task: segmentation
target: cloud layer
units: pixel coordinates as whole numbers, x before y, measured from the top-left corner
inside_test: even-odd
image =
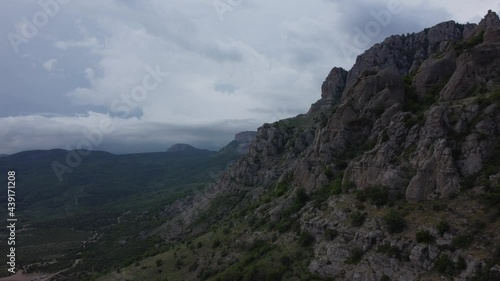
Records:
[[[258,0],[227,1],[223,0],[148,1],[110,0],[90,1],[44,0],[42,6],[35,0],[20,0],[0,2],[0,34],[6,35],[0,38],[0,82],[3,86],[0,90],[0,153],[12,153],[23,150],[75,147],[83,137],[85,129],[95,129],[99,119],[113,120],[114,131],[105,135],[102,144],[95,148],[119,153],[164,150],[173,143],[184,142],[213,149],[228,143],[237,131],[254,130],[264,122],[271,122],[307,111],[309,105],[320,97],[320,84],[333,66],[350,67],[359,52],[389,35],[414,32],[445,20],[477,21],[490,9],[498,9],[498,1],[484,1],[472,4],[468,1],[400,1],[401,11],[392,15],[387,25],[371,37],[368,46],[356,46],[354,38],[357,28],[364,29],[377,13],[384,11],[393,0],[367,1],[315,0],[307,2],[295,0],[286,3]],[[30,39],[12,44],[12,34],[27,35],[32,24],[37,30]],[[148,69],[156,69],[169,75],[156,80]],[[357,47],[354,53],[347,53],[341,47],[346,44]]]

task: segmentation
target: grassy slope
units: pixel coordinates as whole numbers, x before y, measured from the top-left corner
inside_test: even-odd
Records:
[[[17,176],[17,205],[16,214],[23,231],[18,232],[18,264],[22,266],[34,264],[30,270],[52,272],[68,267],[60,258],[57,264],[44,267],[34,263],[52,260],[65,255],[64,260],[78,259],[85,255],[91,264],[104,270],[114,264],[126,264],[130,256],[138,254],[142,256],[142,249],[151,248],[156,239],[137,239],[142,229],[153,229],[160,221],[158,215],[168,204],[187,194],[194,188],[202,188],[226,167],[227,163],[238,158],[230,146],[220,153],[201,150],[191,151],[121,155],[117,155],[96,151],[83,159],[83,163],[70,174],[66,174],[63,182],[59,183],[51,168],[51,162],[56,161],[63,163],[68,152],[61,150],[24,152],[0,159],[0,171],[15,169]],[[81,254],[81,243],[97,232],[106,244],[100,247],[90,246]],[[0,237],[5,238],[8,232],[1,230]],[[124,245],[117,243],[125,239],[131,242]],[[100,252],[105,259],[94,258],[88,259],[89,256],[99,257]],[[5,195],[1,194],[0,201],[6,201]],[[6,245],[0,246],[4,253]],[[117,217],[121,217],[121,223],[117,222]],[[131,223],[137,228],[130,228]]]

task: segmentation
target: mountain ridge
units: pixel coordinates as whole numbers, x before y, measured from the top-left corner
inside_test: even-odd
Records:
[[[168,177],[166,186],[170,186],[176,183],[204,182],[212,179],[211,173],[219,173],[232,161],[238,158],[241,154],[238,147],[233,147],[231,143],[239,145],[244,141],[233,141],[222,149],[226,153],[220,153],[203,149],[199,149],[187,144],[181,144],[173,145],[167,152],[116,154],[98,150],[88,151],[56,149],[24,151],[0,158],[0,170],[15,170],[25,187],[18,193],[18,204],[25,210],[33,208],[46,208],[51,212],[58,210],[58,206],[65,206],[66,210],[78,207],[64,198],[66,193],[70,198],[80,198],[79,206],[87,204],[99,206],[117,199],[138,193],[132,185],[141,183],[132,178],[126,182],[116,179],[114,185],[121,183],[121,188],[113,186],[113,173],[100,173],[112,167],[120,171],[130,171],[125,174],[140,173],[145,182],[156,181],[156,177]],[[59,182],[53,166],[54,163],[66,164],[72,153],[82,156],[77,164],[71,166],[71,170],[64,173]],[[176,178],[169,170],[176,170],[181,178]],[[73,190],[78,186],[82,186],[80,191]],[[117,191],[115,195],[109,196],[111,191]],[[0,195],[0,200],[5,200],[5,195]],[[23,178],[24,175],[32,175],[27,178]],[[166,171],[162,172],[165,167],[169,167]],[[188,179],[189,174],[193,179]],[[101,196],[103,200],[98,200]]]
[[[51,149],[37,149],[21,151],[11,154],[0,154],[0,158],[11,156],[20,157],[24,155],[31,155],[31,157],[35,157],[34,154],[66,153],[78,150],[69,150],[57,148]],[[253,139],[257,132],[251,131],[243,131],[236,134],[234,138],[230,143],[234,141],[240,145],[241,147],[237,153],[244,154],[250,143]],[[208,149],[198,148],[186,143],[177,143],[170,146],[165,152],[175,152],[187,150],[188,151],[195,151],[216,152]],[[161,153],[164,151],[150,152],[119,153],[118,154],[107,151],[101,150],[92,150],[88,152],[95,153],[103,153],[115,155],[133,155],[148,154]],[[218,151],[225,150],[229,144],[227,144]]]
[[[499,136],[500,126],[499,100],[500,58],[500,22],[496,13],[490,11],[479,24],[458,24],[452,21],[439,24],[415,34],[389,37],[360,55],[350,72],[334,67],[323,84],[321,99],[313,105],[307,114],[260,127],[247,155],[232,165],[222,177],[205,192],[187,201],[181,200],[166,209],[164,213],[183,221],[180,225],[173,220],[162,227],[165,239],[174,239],[190,225],[203,232],[199,218],[213,212],[221,198],[244,198],[236,205],[220,206],[216,217],[222,217],[230,210],[245,210],[243,202],[256,207],[250,214],[270,226],[291,221],[299,226],[297,232],[312,235],[314,255],[307,268],[312,273],[341,280],[378,280],[382,278],[412,280],[433,272],[440,260],[451,259],[450,264],[465,259],[467,271],[453,272],[456,281],[474,276],[498,276],[495,270],[481,273],[481,267],[492,266],[491,259],[481,259],[464,250],[456,251],[407,239],[422,230],[422,225],[409,224],[405,233],[406,239],[393,234],[384,225],[385,218],[362,201],[356,204],[352,197],[381,196],[403,209],[410,208],[406,202],[436,201],[451,200],[449,204],[468,201],[473,194],[481,194],[469,206],[480,211],[482,199],[498,193],[499,163],[494,158],[500,154]],[[389,259],[373,249],[384,245],[395,245],[408,261]],[[451,225],[455,230],[440,241],[441,245],[452,245],[459,235],[458,230],[472,231],[459,226],[453,221]],[[352,217],[353,207],[366,224],[362,229],[352,227],[346,218]],[[344,240],[324,240],[327,231],[333,231]],[[434,237],[440,237],[434,224],[424,227]],[[388,206],[386,216],[405,217]],[[251,241],[257,234],[241,234],[240,239]],[[493,222],[481,237],[486,237],[498,224]],[[219,277],[237,273],[226,269]],[[461,205],[453,205],[461,212],[466,212]],[[348,262],[351,255],[356,255],[356,262]],[[499,243],[498,236],[493,235],[492,243]],[[338,204],[350,206],[345,209],[335,208]],[[474,214],[488,214],[487,208]],[[282,234],[278,240],[287,239],[288,235]],[[329,212],[318,209],[315,204],[322,206]],[[334,220],[345,221],[341,226]],[[307,203],[312,197],[316,203]],[[425,215],[432,216],[432,209]]]
[[[406,280],[410,281],[429,280],[480,281],[500,280],[500,118],[500,21],[496,13],[490,11],[479,24],[458,24],[449,20],[417,33],[391,36],[360,55],[351,69],[333,68],[321,86],[321,97],[306,114],[261,126],[250,143],[246,154],[228,163],[221,174],[212,173],[209,187],[192,189],[189,195],[157,207],[149,214],[133,210],[121,215],[115,232],[87,244],[72,256],[82,261],[57,277],[62,280],[240,280],[358,280],[369,281]],[[240,144],[234,141],[214,156],[232,157]],[[109,254],[125,263],[113,263],[96,252]],[[124,251],[133,256],[123,261]],[[120,225],[119,221],[127,221],[127,226]]]

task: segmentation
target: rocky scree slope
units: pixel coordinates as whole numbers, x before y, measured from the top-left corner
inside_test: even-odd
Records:
[[[500,244],[494,204],[499,203],[500,129],[500,21],[496,13],[490,11],[479,24],[459,24],[451,21],[442,23],[415,34],[392,36],[361,54],[350,71],[334,67],[322,86],[322,98],[306,114],[261,126],[247,154],[231,166],[221,178],[204,192],[168,207],[164,214],[173,218],[170,223],[158,229],[167,240],[179,239],[182,234],[196,235],[225,216],[239,212],[241,221],[255,216],[268,224],[282,225],[285,220],[298,227],[297,233],[309,233],[314,239],[308,270],[322,277],[333,277],[339,280],[432,280],[438,276],[460,280],[468,278],[496,278],[500,270],[493,248]],[[239,239],[266,238],[265,232],[249,231]],[[285,229],[275,243],[295,236]],[[238,194],[236,202],[221,199]],[[429,239],[414,239],[419,233]],[[485,241],[470,242],[474,236]],[[471,221],[479,221],[477,228],[473,227]],[[484,226],[483,219],[491,223]]]

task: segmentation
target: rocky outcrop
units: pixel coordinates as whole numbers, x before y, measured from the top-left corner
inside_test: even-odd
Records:
[[[235,135],[235,139],[234,139],[238,144],[237,153],[241,155],[248,153],[249,147],[252,141],[254,140],[257,133],[253,131],[244,131],[246,132],[241,132]]]
[[[415,201],[437,198],[446,198],[459,192],[463,177],[479,172],[496,143],[499,125],[496,105],[486,106],[490,96],[500,90],[500,71],[497,67],[500,56],[500,42],[494,42],[499,27],[498,16],[491,11],[479,25],[445,22],[415,34],[390,37],[359,56],[349,73],[340,68],[333,68],[322,86],[321,98],[301,120],[321,114],[328,117],[326,122],[318,122],[307,130],[276,124],[267,124],[260,128],[253,143],[249,148],[249,154],[228,172],[233,184],[260,186],[270,185],[288,171],[294,174],[293,186],[302,186],[309,192],[328,184],[329,179],[324,176],[325,169],[336,174],[344,171],[335,167],[335,163],[346,163],[347,168],[343,174],[344,185],[352,181],[359,190],[378,185],[386,186],[395,192],[405,193],[408,200]]]
[[[284,211],[292,205],[294,191],[302,187],[309,196],[341,180],[343,193],[361,192],[372,187],[383,187],[388,189],[391,195],[400,195],[409,201],[417,201],[453,198],[472,180],[473,187],[488,182],[498,182],[499,172],[486,165],[500,153],[500,21],[496,13],[491,12],[477,25],[445,22],[415,34],[392,36],[371,48],[359,57],[350,72],[334,67],[323,84],[321,99],[313,105],[307,114],[272,124],[264,124],[258,131],[245,156],[238,160],[208,191],[193,202],[203,202],[207,207],[217,196],[241,193],[254,202],[259,200],[265,192],[284,185],[290,190],[285,198],[275,199],[256,209],[256,215],[274,221],[280,221]],[[370,218],[362,228],[355,228],[347,222],[349,207],[337,208],[337,206],[354,206],[353,202],[339,202],[330,198],[330,212],[321,212],[310,206],[309,210],[298,214],[302,229],[315,235],[314,258],[308,269],[322,276],[343,280],[381,280],[385,275],[392,280],[418,280],[420,276],[434,267],[439,256],[444,253],[457,260],[461,254],[389,234],[383,229],[380,218]],[[372,248],[385,244],[405,254],[406,261],[378,253]],[[358,265],[345,264],[353,247],[366,254]],[[481,262],[473,257],[467,257],[468,264],[473,266],[462,273],[461,278],[471,276]],[[334,242],[323,239],[326,229],[334,229],[338,235]],[[481,181],[475,180],[482,171],[484,175]],[[189,218],[197,216],[191,212]]]
[[[348,72],[344,69],[335,67],[331,71],[322,85],[321,90],[321,99],[312,105],[308,113],[310,114],[316,112],[320,110],[324,110],[332,107],[339,103],[342,97],[342,93],[343,93],[346,86],[346,81]]]

